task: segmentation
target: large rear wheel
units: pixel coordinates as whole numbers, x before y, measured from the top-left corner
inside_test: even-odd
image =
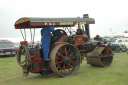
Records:
[[[75,74],[78,70],[80,65],[80,56],[78,51],[77,48],[70,44],[61,44],[59,45],[54,48],[53,49],[50,56],[51,61],[50,62],[50,66],[53,72],[58,75],[61,76],[65,77],[66,76],[71,76]]]

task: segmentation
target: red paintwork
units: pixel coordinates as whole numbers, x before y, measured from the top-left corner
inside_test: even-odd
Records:
[[[109,54],[109,48],[107,44],[103,44],[105,45],[100,45],[100,47],[105,47],[105,54]]]
[[[46,22],[26,22],[24,23],[20,23],[22,24],[15,25],[15,29],[21,29],[19,28],[24,29],[37,28],[43,28],[44,26],[53,25],[55,26],[53,27],[75,27],[73,26],[77,24],[77,22],[73,22],[73,25],[60,25],[60,22],[47,22],[47,25]],[[86,24],[95,24],[95,22],[93,21],[89,21],[91,22],[86,22]]]
[[[63,43],[68,43],[68,41],[66,42],[64,40],[65,36],[68,40],[68,37],[69,36],[65,35],[61,37],[56,43],[57,44],[61,43],[62,44]]]
[[[82,45],[82,41],[84,41],[83,35],[79,36],[81,35],[76,36],[78,35],[74,36],[74,39],[75,45]]]
[[[87,34],[86,33],[85,31],[83,34],[84,35],[78,35],[74,36],[75,45],[81,45],[85,44],[88,38]]]
[[[83,34],[84,41],[86,42],[88,39],[87,33],[85,31]]]
[[[31,64],[34,65],[38,64],[38,66],[34,66],[30,68],[30,72],[38,72],[42,71],[42,58],[40,58],[40,52],[38,51],[34,51],[36,52],[30,52],[31,58]]]
[[[26,41],[22,41],[21,40],[20,45],[24,45],[28,46],[28,42]]]
[[[68,37],[67,38],[69,37],[65,35],[61,37],[59,41],[55,43],[56,45],[50,50],[49,55],[51,55],[52,50],[57,46],[60,44],[65,44],[69,42],[65,42],[63,41],[64,37]]]
[[[42,66],[43,58],[40,58],[40,51],[33,51],[31,52],[30,50],[31,59],[31,63],[32,67],[30,68],[30,72],[37,73],[37,72],[41,72],[42,70]],[[58,45],[64,43],[62,44],[66,43],[68,43],[63,41],[66,36],[68,39],[68,36],[64,35],[56,44],[54,47],[56,47]],[[48,70],[51,70],[49,62],[48,63]],[[38,64],[38,66],[33,66],[37,64]],[[21,42],[24,44],[26,42]],[[50,52],[51,52],[51,51],[50,50]],[[49,54],[50,54],[50,53],[49,52]],[[29,62],[29,61],[28,60],[28,62]]]

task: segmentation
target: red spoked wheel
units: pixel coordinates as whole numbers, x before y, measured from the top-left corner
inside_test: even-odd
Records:
[[[75,74],[78,70],[80,65],[80,56],[78,51],[77,48],[70,44],[61,44],[57,46],[52,50],[50,57],[51,58],[50,65],[50,66],[53,72],[58,75],[61,76],[65,77],[66,76],[71,76]]]

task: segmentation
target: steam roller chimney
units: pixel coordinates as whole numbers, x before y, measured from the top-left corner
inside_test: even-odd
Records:
[[[90,39],[90,33],[89,28],[89,24],[85,24],[85,30],[87,34],[89,41]],[[83,18],[89,18],[89,15],[87,14],[83,14]]]

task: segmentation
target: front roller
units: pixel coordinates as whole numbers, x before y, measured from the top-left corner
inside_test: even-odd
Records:
[[[58,46],[54,47],[50,55],[50,60],[51,58],[50,65],[50,66],[53,72],[58,75],[64,77],[71,76],[75,74],[76,74],[77,70],[78,71],[80,64],[80,55],[77,49],[77,48],[70,44],[59,44],[61,45],[56,45]]]
[[[111,53],[107,54],[105,52],[105,47],[97,47],[91,52],[86,54],[87,64],[91,64],[90,65],[103,67],[108,66],[112,63],[113,58],[113,54],[109,54]],[[111,52],[110,49],[109,51]]]

